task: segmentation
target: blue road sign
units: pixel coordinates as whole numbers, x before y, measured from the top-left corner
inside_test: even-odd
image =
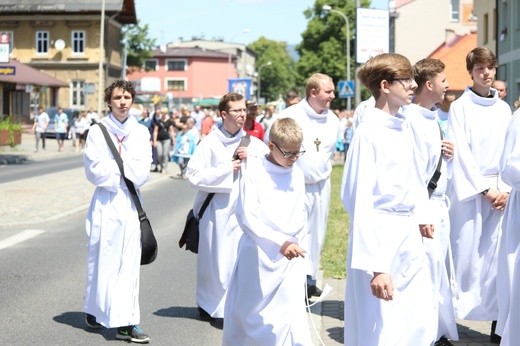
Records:
[[[338,90],[339,88],[338,97],[341,98],[345,98],[354,97],[354,91],[355,89],[353,80],[340,80],[338,83]]]

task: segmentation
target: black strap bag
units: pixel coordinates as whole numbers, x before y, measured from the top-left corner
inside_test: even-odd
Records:
[[[97,123],[99,126],[104,136],[116,162],[127,186],[137,210],[140,223],[141,235],[141,265],[151,264],[156,259],[158,251],[157,239],[155,238],[151,224],[144,210],[143,209],[139,199],[133,182],[125,177],[124,172],[123,161],[114,144],[105,126],[101,123]]]

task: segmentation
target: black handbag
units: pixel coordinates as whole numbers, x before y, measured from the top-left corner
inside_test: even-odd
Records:
[[[143,209],[139,199],[133,182],[126,178],[124,174],[123,162],[105,126],[101,123],[97,123],[101,130],[104,136],[123,177],[138,212],[138,217],[140,222],[141,236],[141,265],[151,264],[156,259],[158,251],[157,239],[155,238],[151,224],[144,210]]]
[[[183,232],[179,241],[179,247],[181,248],[186,244],[186,249],[194,253],[198,253],[199,235],[199,221],[202,217],[209,203],[215,194],[216,193],[210,193],[206,198],[199,212],[198,218],[194,213],[192,208],[187,215],[186,223]]]
[[[215,193],[210,193],[206,198],[199,212],[199,216],[195,216],[192,208],[187,215],[186,223],[183,232],[179,241],[179,247],[181,248],[186,245],[186,249],[194,253],[198,253],[199,237],[199,221],[202,217],[206,209],[209,204]],[[251,135],[247,134],[242,137],[237,149],[244,146],[247,147],[250,142],[250,136]],[[233,157],[234,161],[238,158],[235,150]]]

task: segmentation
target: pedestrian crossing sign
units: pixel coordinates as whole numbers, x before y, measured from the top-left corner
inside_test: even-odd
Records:
[[[340,80],[338,83],[338,90],[339,88],[338,97],[341,98],[345,98],[354,97],[354,81],[352,80]]]

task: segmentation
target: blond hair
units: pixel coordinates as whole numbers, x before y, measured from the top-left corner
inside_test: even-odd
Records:
[[[301,128],[295,120],[291,118],[281,118],[274,121],[270,129],[269,138],[270,141],[274,142],[280,146],[283,146],[293,144],[301,144],[303,140],[303,132]]]

